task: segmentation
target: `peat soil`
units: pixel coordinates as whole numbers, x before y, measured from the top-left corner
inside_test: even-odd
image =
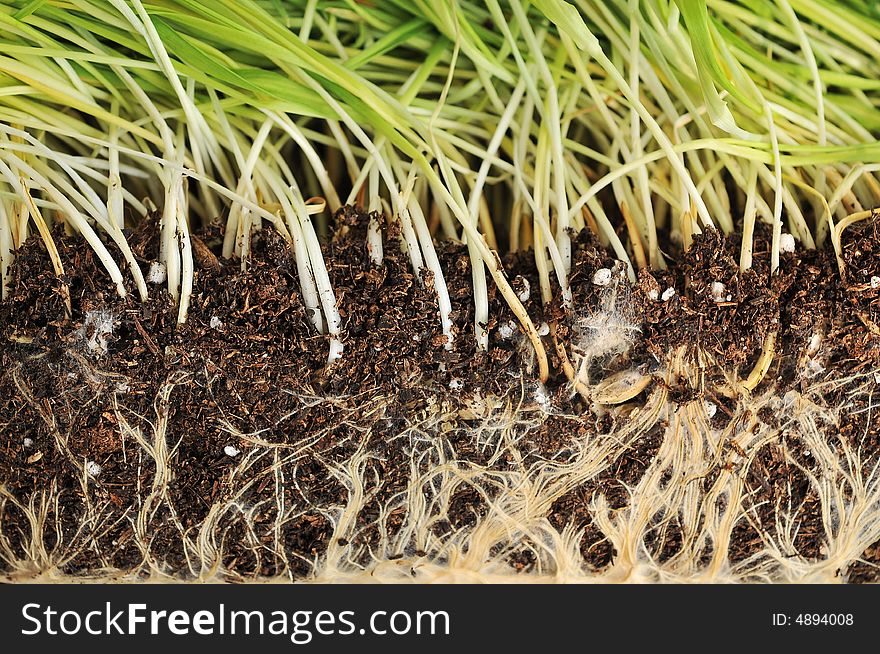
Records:
[[[448,241],[437,245],[452,305],[453,345],[446,349],[431,275],[416,278],[390,227],[383,266],[373,267],[366,249],[367,216],[350,206],[337,213],[335,235],[323,248],[342,321],[343,359],[327,368],[328,338],[315,331],[302,299],[296,263],[287,244],[271,229],[257,233],[248,267],[218,256],[223,237],[219,226],[194,235],[197,267],[188,320],[178,325],[176,307],[161,284],[150,284],[150,299],[121,298],[91,250],[79,237],[54,233],[66,277],[57,278],[40,239],[31,239],[16,255],[6,300],[0,304],[0,530],[6,559],[35,557],[32,516],[41,512],[50,526],[36,538],[63,571],[72,575],[156,567],[181,578],[196,576],[191,549],[215,505],[232,499],[249,515],[246,522],[228,513],[216,519],[223,567],[242,579],[281,574],[306,578],[331,544],[332,508],[344,505],[351,491],[333,471],[364,451],[364,499],[349,546],[353,564],[366,564],[375,545],[406,523],[405,507],[394,502],[411,480],[411,427],[441,405],[460,420],[428,428],[426,438],[442,439],[451,459],[486,467],[505,466],[473,438],[474,397],[521,396],[553,406],[553,414],[522,431],[518,449],[535,460],[557,460],[581,441],[611,429],[615,417],[590,405],[571,389],[553,339],[570,345],[569,357],[592,336],[596,316],[609,314],[633,334],[627,346],[590,360],[592,381],[624,368],[656,371],[680,348],[711,378],[735,369],[747,377],[768,334],[776,333],[776,357],[762,384],[785,390],[828,381],[830,406],[846,403],[853,389],[848,376],[879,370],[880,348],[880,220],[857,224],[843,234],[843,276],[832,251],[799,249],[782,255],[780,273],[771,277],[768,233],[758,232],[751,271],[738,270],[738,236],[701,235],[663,271],[642,272],[633,286],[624,281],[616,261],[586,232],[576,237],[571,278],[572,306],[543,305],[531,252],[512,253],[502,263],[543,339],[553,372],[545,386],[537,385],[531,346],[490,279],[489,349],[474,347],[470,263],[465,247]],[[817,559],[825,545],[818,500],[803,469],[785,463],[781,442],[767,444],[744,475],[757,518],[738,522],[728,553],[732,564],[761,549],[761,529],[773,529],[773,507],[785,501],[801,507],[795,546],[800,556]],[[661,423],[592,478],[555,502],[546,515],[552,527],[583,529],[580,551],[590,569],[605,569],[618,554],[589,514],[590,498],[602,493],[613,510],[621,506],[659,451],[664,431]],[[865,469],[880,461],[880,421],[872,420],[867,394],[841,416],[838,436],[861,448]],[[439,535],[465,529],[485,514],[490,494],[462,484],[431,527]],[[128,239],[144,271],[158,258],[156,222],[147,219]],[[873,544],[846,573],[850,581],[877,581],[880,544]],[[660,561],[676,555],[682,541],[673,524],[656,533],[648,547]],[[711,394],[712,384],[670,386],[672,400],[683,403]],[[510,568],[527,573],[534,564],[529,548],[510,552]],[[144,500],[164,463],[169,465],[162,497]],[[594,275],[602,267],[613,271],[610,285],[596,285]],[[732,410],[731,399],[713,395],[720,417]],[[100,524],[83,524],[85,514],[100,505]],[[288,508],[282,520],[277,499],[283,490]],[[138,530],[149,524],[148,552]],[[257,443],[265,454],[247,459]],[[756,417],[771,425],[773,414]]]

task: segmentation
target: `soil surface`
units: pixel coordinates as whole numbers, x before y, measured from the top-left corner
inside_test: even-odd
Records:
[[[247,268],[219,256],[223,233],[218,226],[195,235],[199,257],[188,320],[178,325],[176,306],[161,284],[150,285],[150,300],[120,296],[85,241],[57,230],[54,237],[67,276],[56,277],[40,239],[32,239],[16,254],[7,300],[0,305],[0,567],[9,574],[17,561],[35,560],[76,576],[119,570],[192,578],[203,574],[208,561],[232,581],[274,576],[309,577],[331,548],[344,548],[347,565],[368,568],[371,561],[418,556],[444,558],[405,534],[418,501],[412,488],[423,488],[427,543],[450,542],[484,521],[511,470],[550,471],[577,458],[585,446],[622,427],[660,384],[674,405],[711,402],[710,426],[723,436],[700,483],[706,491],[724,474],[737,474],[744,484],[743,516],[734,524],[726,559],[734,567],[762,554],[768,533],[779,531],[778,506],[795,507],[788,555],[814,561],[827,553],[827,539],[810,454],[799,439],[785,440],[791,426],[772,411],[747,417],[754,430],[776,429],[777,436],[757,445],[746,462],[738,454],[739,442],[722,435],[730,418],[744,419],[736,398],[718,390],[731,375],[747,378],[769,333],[776,335],[774,360],[755,395],[770,387],[778,398],[820,387],[829,408],[847,406],[828,433],[828,448],[858,450],[865,474],[880,462],[880,422],[872,414],[880,376],[880,306],[880,220],[853,225],[843,235],[843,276],[832,251],[800,249],[783,255],[779,275],[770,275],[768,233],[757,233],[752,270],[739,271],[739,236],[701,235],[663,271],[641,272],[635,285],[625,281],[621,267],[588,232],[576,236],[571,282],[572,303],[543,306],[532,252],[507,255],[504,268],[544,341],[553,374],[544,386],[537,383],[531,347],[490,277],[489,349],[474,346],[470,259],[461,243],[440,243],[438,253],[453,307],[454,343],[446,349],[431,275],[415,275],[393,228],[387,232],[384,265],[373,267],[365,245],[368,216],[350,206],[337,213],[335,236],[322,247],[342,320],[343,359],[327,367],[328,337],[316,333],[303,302],[296,263],[287,244],[272,229],[258,232]],[[598,497],[614,516],[630,504],[632,491],[660,458],[670,421],[661,418],[584,478],[573,481],[542,512],[552,531],[577,533],[584,569],[602,572],[620,555],[599,518]],[[557,343],[563,343],[570,363],[596,383],[624,369],[657,376],[657,382],[626,402],[626,410],[602,408],[572,390]],[[658,514],[647,528],[643,548],[657,562],[673,561],[691,546],[684,517]],[[512,537],[491,547],[512,571],[526,574],[541,567],[541,544]],[[147,219],[128,239],[144,271],[158,256],[156,221]],[[880,543],[873,542],[858,562],[838,572],[851,582],[878,581]],[[503,429],[491,423],[500,414],[491,408],[524,399],[535,408]],[[697,377],[661,375],[675,353],[701,372]],[[454,462],[454,473],[438,495],[432,481],[414,481]],[[602,267],[613,272],[609,286],[593,282]],[[343,511],[358,496],[356,516]]]

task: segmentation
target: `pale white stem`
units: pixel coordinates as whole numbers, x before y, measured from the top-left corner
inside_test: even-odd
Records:
[[[759,165],[755,162],[750,162],[743,221],[743,233],[741,245],[740,268],[744,270],[750,269],[752,264],[753,242],[753,235],[757,211],[756,209],[757,181],[758,169]]]
[[[371,213],[369,219],[367,229],[367,246],[372,264],[378,267],[382,265],[384,257],[383,243],[382,239],[381,226],[375,214]]]
[[[475,181],[472,187],[468,203],[468,209],[472,221],[476,224],[478,218],[479,202],[491,165],[491,159],[497,152],[505,135],[509,128],[515,113],[519,107],[525,90],[525,81],[521,80],[512,92],[508,105],[498,122],[494,133],[485,151],[486,155],[482,162]]]
[[[488,336],[489,306],[486,273],[487,257],[491,259],[491,266],[498,269],[495,275],[496,283],[502,274],[495,255],[488,247],[469,214],[462,191],[443,153],[438,148],[436,155],[442,176],[447,188],[442,190],[444,199],[465,229],[466,241],[471,266],[475,313],[474,318],[475,335],[478,349],[488,350]],[[435,194],[443,188],[441,184],[436,184]]]
[[[105,206],[93,203],[98,198],[87,199],[61,175],[55,171],[51,170],[45,162],[39,160],[34,162],[46,176],[48,180],[58,188],[72,201],[76,201],[95,222],[107,233],[123,254],[124,259],[128,264],[142,300],[148,299],[148,292],[146,282],[123,231],[111,222]],[[73,175],[80,189],[87,188],[91,190],[79,176]]]
[[[29,235],[29,228],[30,208],[27,202],[21,202],[18,206],[16,213],[17,213],[17,234],[18,240],[17,244],[19,248],[25,243]]]
[[[60,192],[44,176],[19,159],[17,163],[19,169],[24,172],[46,193],[60,206],[73,227],[82,234],[108,272],[117,289],[118,294],[122,297],[127,296],[120,270],[104,244],[92,228],[86,219],[67,198],[64,194]],[[9,167],[0,157],[0,172],[7,180],[21,195],[24,200],[28,200],[30,196]]]
[[[350,193],[346,200],[346,205],[351,205],[355,204],[358,195],[362,188],[364,183],[369,183],[369,176],[374,168],[372,157],[368,157],[365,161],[359,172],[353,181],[352,188]],[[377,196],[370,194],[369,202],[377,202]],[[383,138],[377,139],[377,144],[383,143]]]
[[[421,271],[424,265],[421,249],[414,229],[409,211],[407,207],[409,199],[411,196],[415,181],[415,169],[412,168],[409,175],[406,179],[404,185],[399,197],[399,212],[398,217],[401,224],[401,236],[403,240],[404,248],[410,258],[412,267],[417,278],[421,279]]]
[[[165,182],[165,191],[162,215],[160,221],[160,240],[159,261],[165,265],[167,276],[167,289],[172,298],[178,300],[181,275],[181,265],[180,252],[176,240],[178,211],[178,205],[181,196],[179,190],[183,185],[184,175],[168,171]]]
[[[455,240],[460,240],[461,236],[456,227],[455,221],[449,208],[445,202],[434,202],[434,207],[438,214],[444,235],[448,238]]]
[[[240,172],[240,178],[238,188],[240,194],[256,199],[256,194],[252,180],[256,164],[273,125],[270,120],[264,122],[253,141],[251,148]],[[241,206],[240,210],[241,232],[241,262],[242,270],[245,270],[250,252],[250,245],[253,225],[251,213],[249,209]]]
[[[446,349],[451,349],[453,340],[451,314],[452,308],[448,290],[443,273],[424,214],[415,195],[410,195],[408,203],[409,212],[412,218],[424,256],[426,266],[433,273],[434,283],[434,289],[437,294],[442,329],[444,334],[447,338]]]
[[[533,235],[534,243],[534,255],[536,266],[538,272],[541,291],[542,302],[547,303],[552,299],[552,291],[549,281],[549,268],[547,256],[547,248],[544,243],[544,237],[543,230],[536,230]]]
[[[645,230],[647,235],[650,265],[656,269],[659,265],[659,253],[657,239],[655,218],[650,193],[647,166],[640,168],[637,173],[640,203],[629,205],[639,208],[645,220]],[[638,0],[629,0],[630,20],[630,85],[637,98],[639,94],[639,74],[641,57],[640,50],[640,32],[637,17],[639,13]],[[630,115],[630,134],[632,146],[633,157],[637,159],[642,156],[641,125],[638,112],[631,108]]]
[[[117,125],[109,125],[109,131],[110,141],[112,146],[109,150],[108,160],[110,168],[108,177],[107,196],[107,210],[110,221],[121,231],[124,226],[124,202],[119,167],[119,153],[117,148],[119,137],[119,129]],[[114,102],[113,109],[118,112],[118,105]]]
[[[186,184],[180,184],[177,188],[179,195],[177,205],[177,236],[180,246],[181,274],[181,289],[178,310],[178,323],[184,323],[186,319],[194,282],[194,263],[187,218]]]
[[[775,273],[779,267],[780,253],[780,241],[782,226],[783,188],[781,159],[777,134],[773,117],[772,110],[769,105],[765,103],[765,116],[767,120],[773,154],[774,168],[774,192],[773,225],[771,249],[771,273]]]
[[[382,210],[379,193],[380,189],[380,174],[377,167],[373,166],[368,167],[364,166],[365,170],[369,172],[367,179],[369,196],[367,202],[368,211],[373,212],[381,212]]]
[[[292,246],[297,267],[297,271],[307,315],[318,333],[324,333],[325,329],[320,300],[299,220],[290,200],[290,190],[286,188],[278,173],[263,162],[257,162],[261,175],[280,203],[289,229],[289,236]]]
[[[283,129],[303,151],[315,174],[321,187],[331,212],[337,211],[341,206],[341,202],[322,160],[310,142],[295,123],[285,114],[280,114],[267,110],[262,110],[265,114]]]
[[[334,139],[334,143],[338,148],[342,154],[350,178],[353,182],[358,176],[359,172],[357,162],[347,137],[338,122],[334,120],[326,120],[327,124]]]
[[[8,292],[8,274],[9,268],[12,262],[12,232],[11,225],[7,211],[5,202],[0,201],[0,300],[5,300]]]
[[[205,174],[207,170],[203,156],[203,150],[207,152],[208,157],[213,160],[218,169],[222,169],[217,154],[218,147],[211,131],[207,126],[203,117],[187,91],[183,86],[176,72],[165,47],[153,23],[140,0],[128,0],[137,13],[137,17],[122,0],[110,0],[113,4],[144,38],[156,62],[171,85],[184,112],[190,137],[190,142],[195,168]],[[205,195],[209,210],[214,216],[219,213],[213,194],[207,191]]]
[[[327,330],[331,337],[330,350],[328,356],[328,366],[343,355],[343,344],[339,338],[342,321],[338,309],[335,297],[317,236],[309,216],[309,210],[306,205],[299,190],[294,184],[290,188],[293,207],[299,219],[306,249],[308,253],[326,322]]]
[[[714,228],[714,224],[707,207],[679,156],[675,151],[669,138],[632,90],[626,81],[604,52],[597,47],[590,52],[635,110],[655,139],[688,192],[690,199],[695,205],[698,215],[704,226]],[[563,33],[560,38],[569,53],[583,82],[587,81],[590,77],[582,56],[570,38]],[[582,201],[572,207],[570,214],[579,211],[586,202]]]
[[[514,177],[517,188],[528,204],[538,227],[544,234],[544,240],[554,264],[554,271],[561,289],[564,303],[568,305],[571,301],[571,291],[568,281],[564,261],[553,236],[546,215],[546,211],[539,203],[540,197],[534,197],[540,195],[544,186],[538,181],[536,172],[536,178],[533,185],[535,192],[534,196],[527,187],[524,172],[518,166]],[[515,158],[520,161],[526,161],[526,146],[528,142],[528,128],[522,128],[515,147]],[[523,123],[528,125],[531,114],[530,106],[532,101],[527,100]],[[541,280],[542,289],[550,287],[549,277]]]
[[[24,197],[30,194],[19,181],[20,172],[17,162],[21,161],[20,157],[14,156],[9,159],[10,173],[6,178],[19,201],[17,205],[13,205],[13,212],[10,219],[13,229],[13,237],[14,247],[21,247],[27,239],[29,232],[30,204],[34,201],[32,197],[29,203]],[[11,144],[7,141],[4,145],[4,149],[8,149]],[[0,128],[5,127],[0,124]]]
[[[370,215],[367,230],[367,247],[373,265],[378,266],[382,265],[384,254],[380,222],[377,217],[381,212],[381,205],[379,201],[379,174],[377,169],[372,167],[369,177],[369,210]]]
[[[64,157],[56,157],[54,152],[26,132],[12,128],[4,128],[4,133],[13,134],[27,141],[48,161],[55,161],[76,184],[81,194],[45,164],[45,173],[50,179],[71,197],[77,200],[82,207],[114,241],[123,253],[125,259],[129,266],[142,300],[148,298],[148,290],[141,270],[120,227],[111,219],[110,210],[111,199],[106,206],[94,190],[67,162]],[[116,190],[118,201],[121,205],[122,201],[121,187],[117,185]],[[118,208],[121,217],[121,206]]]
[[[225,112],[215,91],[209,88],[208,90],[212,105],[214,114],[226,139],[239,171],[243,171],[246,165],[246,161],[239,141],[243,139],[236,134],[230,124]],[[227,259],[232,257],[237,250],[238,238],[241,228],[240,222],[241,214],[244,209],[241,204],[233,203],[227,216],[222,249],[222,256]],[[241,185],[250,181],[240,174],[238,184],[236,188],[236,193],[243,196],[245,192]],[[256,199],[252,188],[246,187],[249,199]],[[242,258],[242,267],[246,267],[246,261]]]

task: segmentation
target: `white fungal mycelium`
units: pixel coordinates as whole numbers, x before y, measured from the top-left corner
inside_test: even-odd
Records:
[[[209,322],[209,327],[212,329],[221,329],[224,324],[218,316],[212,316]]]
[[[95,310],[86,312],[85,320],[82,326],[77,330],[76,334],[78,338],[85,342],[85,346],[90,352],[101,355],[106,354],[107,350],[108,342],[113,333],[115,318],[112,313],[106,310]]]
[[[464,385],[464,381],[460,378],[452,378],[449,382],[449,389],[455,391],[459,391],[463,389]]]
[[[88,476],[94,478],[100,475],[102,469],[100,465],[94,461],[87,461],[85,465],[85,470]]]
[[[543,383],[538,382],[535,387],[534,395],[534,399],[537,405],[539,405],[544,411],[548,411],[551,406],[551,398],[549,393]]]
[[[599,364],[603,366],[616,357],[628,351],[640,329],[640,321],[635,311],[631,295],[625,285],[614,285],[603,291],[598,305],[575,321],[571,346],[573,359],[577,380],[589,387],[591,371]]]

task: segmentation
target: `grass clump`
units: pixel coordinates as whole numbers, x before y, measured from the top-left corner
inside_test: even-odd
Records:
[[[79,565],[108,574],[237,579],[285,576],[337,580],[365,573],[394,580],[418,567],[423,578],[497,579],[513,568],[555,580],[832,580],[847,571],[878,538],[878,481],[870,419],[878,330],[876,229],[880,199],[880,17],[869,0],[571,0],[403,1],[302,0],[11,0],[0,7],[0,313],[25,324],[38,285],[55,284],[54,315],[30,332],[8,329],[8,349],[37,347],[50,335],[72,346],[8,367],[9,405],[25,409],[39,432],[16,450],[32,466],[51,441],[85,497],[129,465],[153,477],[134,500],[109,494],[80,508],[73,533],[54,484],[25,494],[0,481],[0,509],[29,527],[0,534],[0,562],[14,573],[52,574]],[[379,398],[369,383],[378,368],[394,378],[393,393]],[[178,506],[197,495],[206,506],[185,517]],[[104,539],[127,554],[117,561]],[[150,383],[124,371],[144,369]],[[81,453],[77,434],[92,434]]]
[[[687,245],[702,230],[743,231],[740,265],[749,268],[755,221],[771,224],[774,270],[782,244],[813,248],[829,240],[838,251],[840,227],[877,203],[876,38],[880,26],[868,3],[773,2],[759,11],[747,3],[670,1],[458,3],[437,8],[424,3],[114,2],[14,2],[2,8],[2,176],[1,245],[4,271],[31,230],[48,240],[54,223],[83,234],[123,293],[134,290],[144,299],[150,291],[126,241],[125,231],[160,206],[166,289],[179,303],[179,320],[186,318],[193,273],[191,230],[222,215],[226,223],[223,253],[247,263],[253,230],[271,224],[292,244],[316,329],[338,335],[339,321],[319,246],[330,213],[349,201],[391,211],[416,273],[432,272],[447,335],[449,306],[432,238],[445,237],[466,241],[474,264],[475,338],[486,347],[487,271],[531,336],[546,376],[540,339],[491,252],[534,247],[544,302],[557,292],[569,300],[570,230],[592,228],[634,275],[636,267],[664,268],[663,242]],[[380,235],[373,231],[374,258],[381,262]],[[865,25],[859,39],[852,38],[846,25]],[[339,357],[341,344],[335,340],[328,358]],[[123,282],[122,264],[131,272],[130,286]]]

